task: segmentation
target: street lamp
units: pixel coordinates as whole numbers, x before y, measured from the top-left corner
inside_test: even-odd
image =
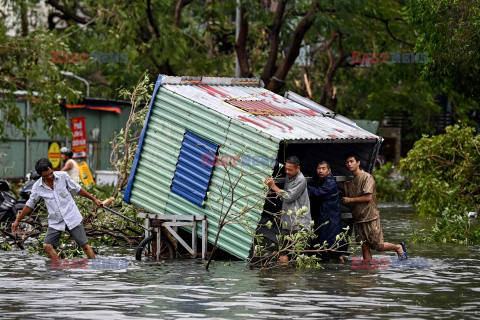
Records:
[[[86,93],[86,97],[89,97],[89,84],[87,80],[76,75],[71,72],[64,71],[60,71],[61,74],[67,76],[72,77],[85,83],[87,89]],[[68,107],[66,110],[66,118],[68,122]],[[69,145],[68,144],[68,136],[65,141],[65,146]]]
[[[72,77],[85,83],[87,88],[86,97],[89,97],[89,84],[87,80],[76,75],[71,72],[64,71],[60,71],[61,74],[67,76]]]

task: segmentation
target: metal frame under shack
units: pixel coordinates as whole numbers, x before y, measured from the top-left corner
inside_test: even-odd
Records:
[[[230,165],[228,169],[232,177],[237,177],[241,172],[251,174],[242,178],[242,190],[253,196],[235,201],[234,210],[240,211],[244,207],[256,202],[258,206],[248,211],[246,222],[228,225],[221,231],[217,247],[244,261],[250,257],[254,238],[252,231],[256,231],[267,201],[259,197],[263,187],[262,181],[266,175],[284,174],[277,163],[283,163],[288,156],[295,155],[300,159],[302,171],[308,179],[315,174],[316,165],[319,160],[328,160],[338,181],[344,181],[349,174],[345,167],[344,154],[353,151],[360,155],[362,168],[371,174],[383,139],[359,127],[352,121],[312,101],[288,91],[284,97],[263,88],[263,82],[257,78],[177,77],[160,75],[156,83],[124,196],[124,200],[152,213],[167,215],[205,215],[208,222],[208,242],[214,243],[218,228],[218,213],[222,210],[221,203],[214,201],[220,197],[225,173],[225,166],[214,160],[214,156],[224,157]],[[350,218],[345,211],[344,218]]]

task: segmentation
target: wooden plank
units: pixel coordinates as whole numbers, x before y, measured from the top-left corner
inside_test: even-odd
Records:
[[[207,251],[208,240],[207,225],[207,220],[205,219],[203,220],[202,221],[202,260],[206,261]]]
[[[156,260],[158,261],[160,258],[161,239],[161,228],[156,228],[157,230],[157,237],[156,248],[157,246],[156,255]]]
[[[174,239],[174,242],[175,248],[178,248],[178,242],[176,238],[172,238]],[[172,229],[177,233],[178,233],[178,227],[174,226]],[[178,222],[176,221],[178,220],[173,220],[174,223]]]
[[[142,218],[146,218],[160,220],[177,220],[194,221],[196,216],[192,215],[166,215],[147,213],[139,213],[138,212],[137,217]]]
[[[151,222],[150,219],[145,219],[144,225],[147,230],[145,230],[145,238],[148,238],[151,234],[151,232],[149,230],[151,226]]]
[[[168,231],[177,239],[180,244],[192,254],[193,254],[193,250],[178,234],[169,226],[165,226]]]
[[[197,239],[198,235],[197,228],[197,221],[202,221],[202,259],[205,260],[207,255],[208,234],[206,215],[166,215],[147,213],[138,213],[137,217],[145,219],[145,228],[151,229],[152,220],[162,220],[161,225],[165,227],[175,239],[176,244],[180,243],[188,252],[192,254],[192,258],[196,258],[198,249],[198,243]],[[178,235],[177,230],[178,227],[192,227],[192,248]],[[157,235],[156,254],[156,260],[160,260],[161,238],[161,228],[153,228]],[[145,237],[148,237],[151,233],[151,231],[145,231]]]
[[[200,221],[204,219],[206,217],[203,215],[166,215],[147,213],[139,213],[138,212],[137,217],[141,218],[145,218],[161,220],[174,220],[193,221]]]
[[[341,214],[341,218],[344,219],[348,219],[353,218],[352,213],[348,212],[342,212]]]
[[[193,253],[192,258],[196,258],[197,254],[197,224],[198,223],[194,222],[192,228],[192,249]]]
[[[341,182],[349,180],[353,177],[351,176],[334,176],[337,182]],[[277,183],[282,184],[285,182],[285,178],[283,177],[279,177],[275,179],[276,184]],[[307,182],[311,182],[312,180],[312,178],[310,177],[305,177]]]
[[[167,222],[162,222],[161,225],[164,226],[178,227],[183,226],[190,227],[194,227],[192,226],[196,223],[194,221],[190,222],[171,222],[165,221]]]

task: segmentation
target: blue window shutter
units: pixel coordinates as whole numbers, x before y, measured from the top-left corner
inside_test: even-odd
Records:
[[[203,207],[202,203],[205,199],[213,168],[214,162],[214,156],[217,154],[218,146],[209,141],[198,136],[189,131],[186,131],[180,152],[171,188],[171,192],[187,200],[200,207]]]

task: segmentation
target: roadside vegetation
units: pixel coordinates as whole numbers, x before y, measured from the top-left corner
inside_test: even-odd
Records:
[[[425,136],[416,142],[414,148],[410,150],[407,157],[401,161],[400,169],[402,173],[411,177],[411,188],[407,195],[407,200],[415,205],[418,214],[424,216],[433,216],[437,218],[435,225],[429,230],[425,230],[416,233],[415,241],[452,242],[466,244],[475,244],[480,243],[480,226],[477,219],[468,219],[468,212],[478,212],[480,207],[480,137],[474,128],[464,125],[454,125],[447,128],[445,134],[434,136]]]

